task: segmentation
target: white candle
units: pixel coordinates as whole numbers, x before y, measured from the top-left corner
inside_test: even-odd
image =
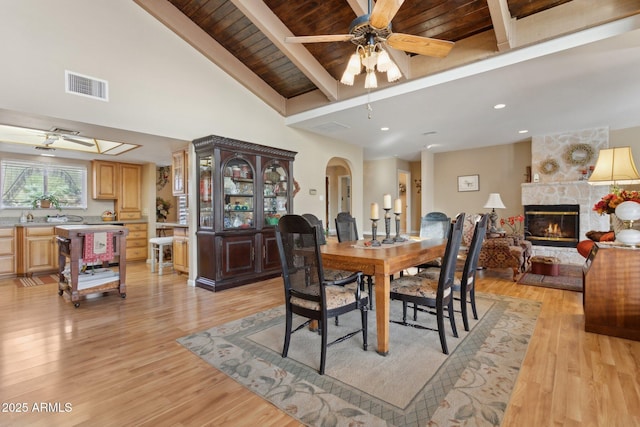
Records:
[[[389,194],[385,194],[383,198],[383,208],[386,209],[391,209],[391,195]]]
[[[371,206],[370,219],[374,220],[375,219],[379,219],[379,207],[377,203],[371,203]]]
[[[402,213],[402,202],[399,198],[395,200],[394,212],[398,214]]]

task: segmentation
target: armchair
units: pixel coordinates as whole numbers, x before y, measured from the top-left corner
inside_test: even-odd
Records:
[[[525,241],[521,244],[518,238],[507,236],[506,237],[490,238],[485,240],[480,251],[478,266],[484,268],[511,268],[513,271],[513,280],[515,281],[518,274],[525,271],[530,255],[530,242]]]

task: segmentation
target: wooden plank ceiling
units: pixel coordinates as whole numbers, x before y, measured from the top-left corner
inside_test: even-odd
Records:
[[[243,73],[258,76],[260,84],[243,83],[252,90],[263,93],[262,98],[284,115],[290,113],[293,107],[286,108],[287,103],[295,104],[294,100],[319,98],[326,103],[362,93],[362,84],[356,83],[353,88],[343,86],[339,82],[349,57],[355,50],[351,42],[339,42],[296,44],[283,42],[285,36],[348,34],[350,24],[356,17],[367,13],[368,0],[167,0],[175,9],[239,61],[244,67]],[[567,3],[572,0],[405,0],[392,21],[392,32],[455,41],[454,51],[462,41],[487,32],[494,38],[494,53],[508,45],[510,23]],[[412,56],[402,51],[392,51],[392,57],[404,73],[401,82],[428,74],[428,70],[416,70],[411,67]],[[178,33],[184,30],[184,20],[171,22],[166,11],[158,10],[157,1],[135,0],[144,8]],[[233,66],[228,59],[221,67],[234,75]],[[194,44],[193,35],[182,33],[182,37]],[[200,43],[199,49],[203,52],[210,48]],[[216,57],[216,53],[210,53],[209,57]],[[309,107],[318,106],[312,102]],[[320,92],[323,96],[312,95]]]

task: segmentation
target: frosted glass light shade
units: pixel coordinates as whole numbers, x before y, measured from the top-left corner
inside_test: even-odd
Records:
[[[624,221],[635,221],[640,219],[640,203],[632,201],[625,201],[618,205],[615,210],[615,213],[618,218]]]

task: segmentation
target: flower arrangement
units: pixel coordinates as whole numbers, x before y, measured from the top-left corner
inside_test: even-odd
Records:
[[[157,197],[156,200],[156,220],[160,222],[162,222],[166,221],[169,211],[171,204],[170,202],[166,201],[159,197]]]
[[[594,205],[593,210],[602,215],[615,213],[616,206],[625,201],[634,201],[640,203],[640,192],[636,191],[630,191],[622,190],[618,188],[614,188],[612,192],[602,197],[602,199]]]
[[[511,229],[511,234],[518,235],[523,235],[523,227],[524,215],[519,215],[517,216],[511,216],[506,219],[502,218],[500,220],[501,227],[506,225]]]

